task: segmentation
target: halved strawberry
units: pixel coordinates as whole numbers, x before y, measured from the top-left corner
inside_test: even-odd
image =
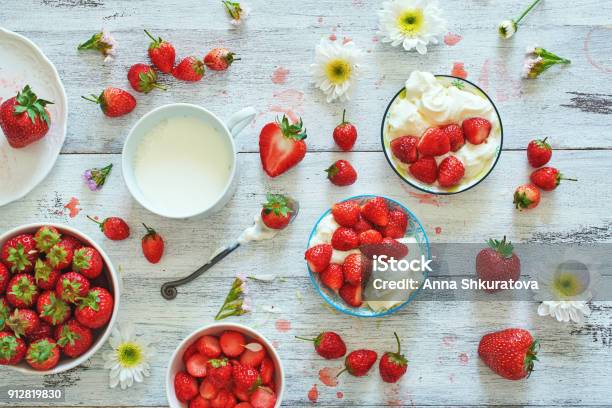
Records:
[[[381,232],[384,236],[397,239],[402,238],[405,234],[407,227],[408,222],[406,214],[402,210],[394,209],[389,212],[389,221],[388,225],[382,228]]]
[[[264,385],[268,385],[273,381],[274,373],[274,364],[271,358],[267,357],[265,357],[261,364],[260,371],[262,382]]]
[[[183,354],[182,358],[184,365],[190,357],[195,354],[198,353],[197,344],[197,342],[195,342],[188,347]]]
[[[328,267],[324,271],[320,273],[320,278],[322,283],[329,288],[336,292],[343,286],[344,280],[343,270],[342,266],[338,264],[330,263]]]
[[[216,397],[210,401],[211,408],[226,408],[233,407],[237,404],[235,398],[228,390],[222,389],[224,390],[220,390]]]
[[[333,205],[331,211],[335,221],[340,225],[346,227],[352,227],[359,221],[360,215],[360,207],[358,203],[352,200],[347,200]]]
[[[250,400],[250,404],[255,408],[274,408],[276,401],[276,396],[275,392],[271,389],[267,387],[258,387],[251,395]]]
[[[189,403],[189,404],[188,408],[210,408],[211,406],[210,402],[202,397],[201,395],[196,395]]]
[[[356,232],[350,228],[344,227],[338,227],[334,232],[331,239],[331,243],[333,248],[340,251],[348,251],[357,248],[359,245],[359,238]]]
[[[389,209],[387,203],[385,199],[381,197],[374,197],[366,202],[361,209],[361,214],[365,219],[374,224],[378,226],[383,226],[387,225],[388,221]]]
[[[361,285],[352,285],[346,282],[341,288],[339,292],[340,297],[349,305],[355,307],[359,307],[363,304],[362,297],[362,289]]]
[[[438,156],[443,155],[449,152],[451,148],[449,137],[445,131],[437,127],[433,127],[426,130],[419,141],[418,148],[419,153],[423,156]]]
[[[370,245],[360,248],[361,252],[368,258],[372,258],[375,256],[381,256],[385,255],[389,258],[394,258],[398,260],[405,258],[408,254],[409,250],[407,246],[399,242],[392,238],[386,237],[380,244]]]
[[[196,343],[196,345],[198,352],[204,355],[209,358],[218,358],[221,354],[221,346],[219,345],[219,341],[217,337],[205,335],[205,336],[200,337]]]
[[[333,249],[332,245],[328,244],[319,244],[309,248],[305,253],[305,258],[312,272],[319,273],[326,269],[330,262],[332,257]]]
[[[223,332],[219,340],[220,345],[223,352],[227,357],[238,357],[244,350],[244,345],[247,343],[244,337],[240,332],[228,330]]]
[[[361,246],[371,244],[376,244],[382,242],[383,238],[382,234],[379,231],[372,229],[363,232],[359,234],[359,245]],[[388,224],[384,229],[386,229],[390,227]]]
[[[265,347],[261,346],[260,350],[256,351],[249,350],[247,347],[240,357],[240,364],[251,367],[255,367],[255,368],[259,367],[261,363],[266,356],[266,352]]]
[[[443,132],[448,136],[450,143],[450,147],[451,151],[455,152],[459,150],[465,143],[465,137],[463,132],[462,127],[456,124],[451,124],[442,127]]]
[[[260,157],[263,169],[271,177],[277,177],[299,163],[305,156],[307,149],[306,143],[303,141],[307,136],[301,120],[297,123],[291,124],[285,114],[282,119],[267,124],[262,128],[259,139]]]
[[[418,152],[417,147],[419,143],[419,139],[414,136],[403,136],[390,141],[390,147],[394,156],[400,161],[407,164],[415,162],[418,158]]]
[[[465,169],[462,162],[457,157],[453,156],[449,156],[444,159],[440,164],[438,172],[438,181],[441,187],[449,188],[456,185],[460,182],[463,177],[465,173]]]
[[[465,137],[469,143],[477,145],[483,143],[488,137],[490,133],[492,125],[487,119],[482,118],[478,117],[473,117],[475,118],[470,118],[463,121],[462,127]]]
[[[437,164],[436,160],[432,157],[422,157],[414,163],[410,165],[409,170],[412,175],[417,179],[427,184],[431,184],[435,182],[438,176],[438,171]]]
[[[175,376],[174,380],[174,384],[175,392],[177,399],[182,402],[187,402],[194,398],[198,393],[198,387],[197,380],[186,372],[178,372]]]
[[[367,274],[368,264],[367,260],[363,255],[359,253],[354,253],[356,254],[351,254],[345,258],[344,264],[342,266],[344,279],[346,283],[353,285],[361,285],[364,281]]]
[[[235,408],[252,408],[252,404],[248,403],[250,397],[249,392],[248,390],[241,389],[234,387],[233,391],[232,389],[234,396],[240,401],[244,401],[234,407]]]
[[[374,226],[369,222],[367,220],[360,216],[358,221],[357,222],[353,227],[354,230],[359,234],[363,232],[374,228]]]
[[[199,394],[204,398],[208,400],[211,400],[217,396],[218,390],[209,380],[205,378],[200,385],[199,390]]]
[[[198,378],[202,378],[206,376],[207,372],[207,364],[208,358],[203,355],[199,353],[196,353],[189,358],[186,363],[186,369],[188,373],[194,377]]]

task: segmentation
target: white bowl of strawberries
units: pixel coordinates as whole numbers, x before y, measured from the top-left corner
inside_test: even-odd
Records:
[[[118,313],[120,292],[118,276],[109,258],[99,246],[86,235],[68,226],[57,224],[27,224],[0,235],[0,364],[25,373],[50,374],[62,372],[77,367],[93,355],[106,342]]]
[[[169,405],[173,408],[192,408],[213,406],[241,408],[273,408],[281,406],[284,388],[284,373],[280,359],[271,343],[256,331],[240,324],[228,324],[224,323],[205,326],[192,333],[177,347],[170,360],[166,377],[166,389]]]

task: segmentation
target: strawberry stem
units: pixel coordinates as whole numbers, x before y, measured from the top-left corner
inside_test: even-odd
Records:
[[[337,379],[342,373],[343,373],[348,370],[345,366],[345,368],[339,372],[336,376]]]
[[[311,339],[303,337],[297,336],[294,337],[301,340],[302,340],[314,342],[317,339],[315,338]]]
[[[400,355],[401,353],[401,345],[400,340],[396,332],[394,332],[394,334],[397,344],[398,348],[397,349],[397,354]]]
[[[93,102],[97,104],[99,103],[98,97],[93,94],[91,94],[91,97],[87,97],[83,96],[80,97],[88,101]]]
[[[162,42],[161,36],[157,39],[152,36],[149,32],[149,31],[145,29],[144,31],[148,37],[156,43],[156,44]]]
[[[345,119],[345,117],[346,109],[343,109],[342,121],[343,125],[345,123],[347,123]]]

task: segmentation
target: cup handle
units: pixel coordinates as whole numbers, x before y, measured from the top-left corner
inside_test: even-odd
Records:
[[[256,110],[252,107],[248,107],[242,109],[231,116],[228,120],[226,124],[232,136],[235,137],[251,122],[256,115]]]

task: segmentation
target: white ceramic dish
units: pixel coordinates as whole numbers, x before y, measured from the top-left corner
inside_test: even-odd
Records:
[[[21,198],[30,192],[49,174],[57,159],[65,139],[67,118],[67,97],[57,70],[36,45],[26,38],[10,31],[0,28],[0,103],[16,95],[28,83],[39,97],[55,103],[47,107],[51,117],[52,124],[48,133],[44,138],[24,148],[19,149],[11,148],[0,130],[0,207]]]
[[[177,372],[184,370],[184,364],[182,360],[182,356],[187,348],[203,335],[220,335],[223,331],[230,330],[236,331],[241,333],[247,337],[260,342],[264,345],[274,363],[276,392],[277,399],[275,408],[280,407],[282,403],[285,379],[282,364],[276,351],[270,342],[265,337],[255,330],[239,324],[231,323],[219,323],[205,326],[193,332],[184,339],[175,350],[169,362],[166,377],[166,393],[170,408],[187,408],[188,405],[179,401],[176,397],[174,387],[174,378]]]
[[[94,330],[94,341],[90,349],[82,355],[74,359],[70,359],[62,358],[56,367],[50,370],[44,371],[38,371],[31,368],[25,362],[12,366],[0,366],[20,372],[39,375],[54,374],[66,371],[76,367],[82,364],[94,355],[106,342],[111,332],[116,320],[118,314],[120,299],[120,282],[119,277],[108,256],[100,246],[87,235],[75,229],[62,224],[46,223],[37,223],[35,224],[29,224],[18,227],[4,233],[0,237],[0,248],[9,239],[14,236],[25,233],[35,233],[40,226],[47,225],[57,228],[60,232],[74,236],[84,243],[91,246],[99,252],[104,262],[105,266],[106,281],[108,282],[108,288],[114,298],[114,304],[112,316],[106,327],[100,329]]]

